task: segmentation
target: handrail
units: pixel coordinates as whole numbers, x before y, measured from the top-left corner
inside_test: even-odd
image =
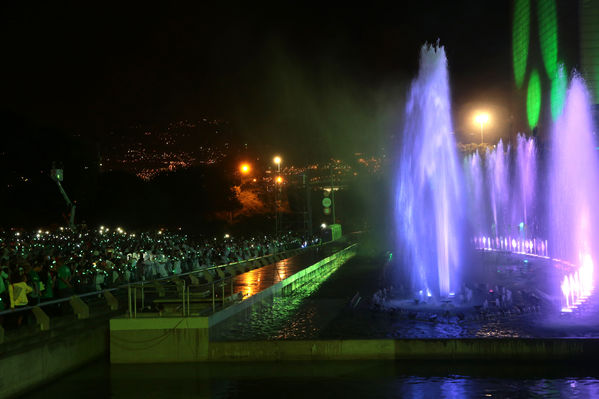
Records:
[[[174,278],[202,272],[224,268],[234,265],[251,262],[265,258],[283,254],[292,251],[313,248],[317,248],[331,243],[335,241],[330,241],[328,242],[312,245],[301,248],[289,249],[278,253],[265,255],[258,257],[214,266],[192,271],[145,281],[145,280],[123,284],[116,287],[108,288],[97,291],[93,291],[77,295],[73,295],[64,298],[48,301],[41,302],[35,305],[30,305],[22,307],[0,311],[0,316],[27,311],[37,307],[41,307],[48,306],[70,301],[72,296],[77,296],[80,298],[96,295],[100,295],[104,292],[108,291],[110,292],[118,290],[122,288],[126,288],[139,285],[146,285],[155,281],[160,281],[169,280]],[[225,279],[216,280],[215,282],[219,282],[225,280]],[[209,285],[212,283],[206,283],[199,286]]]
[[[224,308],[226,299],[225,295],[225,284],[228,279],[231,283],[231,295],[234,295],[233,290],[233,279],[236,275],[226,276],[223,274],[219,279],[193,286],[198,289],[209,288],[212,294],[212,312],[214,313],[216,309],[215,307],[216,303],[215,292],[215,287],[222,287],[222,304]],[[180,293],[181,297],[177,299],[177,296],[172,297],[170,300],[180,304],[183,316],[190,316],[190,287],[183,279],[182,289]],[[141,288],[142,300],[142,305],[143,307],[144,290],[146,285],[142,281],[142,284],[133,286],[133,292],[129,288],[128,297],[128,310],[129,318],[136,318],[137,302],[137,288]],[[336,254],[344,252],[358,246],[354,243],[344,248],[339,250]],[[212,269],[229,266],[230,264],[214,267]],[[199,271],[190,272],[185,274],[191,274],[197,272],[202,272],[205,270],[197,270]],[[132,292],[133,294],[133,302],[135,305],[132,310]],[[323,259],[330,259],[335,255],[331,255]],[[238,263],[249,262],[253,260],[247,260],[249,261],[237,262]],[[271,255],[265,256],[270,258]],[[287,252],[294,250],[284,251]]]

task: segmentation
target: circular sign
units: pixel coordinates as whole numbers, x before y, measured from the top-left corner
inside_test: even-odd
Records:
[[[324,215],[330,215],[331,211],[331,209],[329,208],[324,208],[323,211],[324,211]]]
[[[332,202],[330,198],[326,197],[324,199],[323,197],[322,203],[323,207],[328,208],[330,207]]]

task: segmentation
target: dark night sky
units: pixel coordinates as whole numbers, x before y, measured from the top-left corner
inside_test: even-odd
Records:
[[[147,2],[125,7],[95,7],[86,3],[62,7],[53,2],[40,5],[18,2],[3,5],[1,28],[3,59],[2,107],[39,124],[74,130],[98,139],[111,127],[139,122],[159,122],[208,116],[232,121],[236,134],[250,143],[265,142],[300,156],[310,155],[309,144],[331,149],[342,143],[343,150],[374,149],[396,126],[407,84],[416,72],[420,45],[439,40],[447,48],[454,98],[457,107],[473,101],[508,102],[512,83],[511,60],[511,1],[443,1],[414,1],[416,2],[364,3],[357,7],[344,3],[290,5],[280,2],[275,5],[250,2],[243,6],[154,7]]]

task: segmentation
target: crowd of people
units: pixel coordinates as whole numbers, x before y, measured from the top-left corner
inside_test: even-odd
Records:
[[[82,293],[96,291],[132,282],[146,281],[250,259],[320,243],[320,238],[306,238],[292,233],[282,234],[277,237],[266,236],[252,237],[204,237],[194,238],[177,231],[158,230],[153,232],[129,233],[120,228],[112,229],[100,225],[98,229],[73,231],[66,229],[28,231],[0,231],[0,311],[10,308],[16,308]]]

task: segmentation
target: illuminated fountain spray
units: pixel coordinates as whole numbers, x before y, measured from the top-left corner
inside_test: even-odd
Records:
[[[512,224],[518,226],[521,239],[526,237],[527,233],[533,229],[532,223],[534,218],[534,208],[535,200],[534,195],[536,191],[537,161],[537,152],[535,142],[533,138],[527,138],[521,134],[517,136],[516,168],[515,175],[516,183],[516,189],[513,196],[512,201],[514,205],[511,216]]]
[[[510,146],[504,149],[503,141],[500,139],[495,149],[486,151],[486,170],[491,210],[493,221],[493,226],[491,226],[490,236],[495,237],[500,235],[505,236],[509,229],[505,222],[508,220],[506,216],[508,212],[507,208],[509,203],[509,188],[508,184],[509,174],[509,156]]]
[[[598,252],[599,194],[598,155],[593,137],[589,95],[581,78],[575,75],[569,88],[563,113],[557,121],[552,134],[552,148],[549,167],[550,244],[553,257],[564,260],[576,265],[571,272],[564,276],[561,285],[563,310],[567,311],[573,309],[591,294],[594,286],[594,265]]]
[[[464,158],[464,168],[467,191],[468,207],[471,211],[467,213],[472,230],[476,237],[488,236],[488,227],[490,224],[488,220],[488,211],[487,206],[488,202],[484,185],[485,180],[483,173],[484,168],[481,157],[477,151],[469,155]]]
[[[537,176],[537,153],[535,140],[519,133],[515,149],[510,145],[505,145],[501,139],[494,148],[488,148],[482,158],[478,151],[464,157],[464,172],[466,177],[471,231],[475,234],[474,242],[475,248],[534,254],[546,257],[547,243],[538,237],[533,223],[537,211],[534,206]]]
[[[406,120],[400,157],[400,167],[397,191],[396,214],[402,260],[410,275],[411,287],[414,291],[424,292],[429,296],[445,297],[460,287],[459,272],[464,223],[461,178],[461,170],[458,163],[451,119],[450,96],[446,55],[443,47],[425,45],[421,50],[419,75],[412,83],[406,107]]]

